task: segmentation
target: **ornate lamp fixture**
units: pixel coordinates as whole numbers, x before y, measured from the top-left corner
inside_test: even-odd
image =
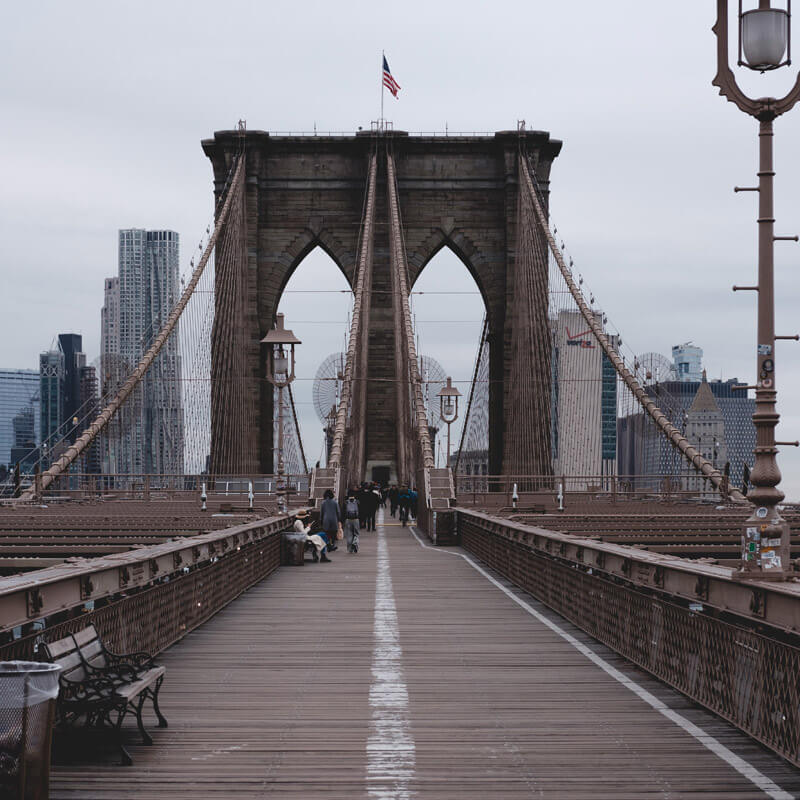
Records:
[[[791,0],[787,0],[786,10],[771,8],[769,2],[761,3],[758,8],[747,11],[742,10],[742,0],[739,0],[739,54],[738,65],[763,72],[791,64],[790,49],[790,28]]]
[[[461,395],[460,391],[455,387],[452,386],[452,381],[451,377],[447,377],[446,385],[436,395],[440,398],[440,418],[447,426],[447,454],[445,466],[449,468],[450,450],[450,426],[458,417],[458,399]]]
[[[267,347],[266,364],[266,377],[269,382],[278,388],[278,461],[276,477],[276,492],[279,510],[282,514],[287,511],[283,445],[283,389],[295,380],[295,346],[302,343],[291,331],[284,328],[284,314],[277,314],[275,326],[260,342]]]
[[[758,378],[755,387],[756,409],[753,418],[756,429],[755,461],[751,476],[753,488],[748,497],[754,504],[753,512],[744,524],[740,577],[781,580],[789,576],[789,528],[776,507],[785,497],[778,487],[781,477],[777,462],[777,445],[797,445],[793,442],[775,442],[775,428],[779,419],[776,409],[775,341],[784,337],[774,335],[774,241],[799,238],[774,235],[773,186],[773,120],[793,107],[800,97],[800,74],[791,91],[781,99],[770,97],[750,98],[741,90],[728,63],[728,0],[717,0],[717,21],[713,29],[717,37],[717,73],[712,83],[743,111],[759,120],[759,181],[757,187],[736,187],[735,191],[754,191],[759,193],[758,232],[758,285],[734,288],[758,291],[758,312],[756,357]],[[786,0],[786,8],[772,8],[769,0],[759,0],[757,8],[744,11],[740,0],[738,21],[739,41],[739,65],[763,73],[790,64],[790,0]]]

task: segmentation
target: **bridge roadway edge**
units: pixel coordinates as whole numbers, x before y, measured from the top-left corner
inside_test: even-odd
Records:
[[[425,550],[401,527],[386,525],[385,532],[416,760],[408,797],[565,797],[618,798],[670,797],[737,798],[766,796],[676,727],[656,714],[537,622],[451,552]],[[370,727],[369,697],[376,567],[376,535],[363,534],[360,554],[334,553],[332,564],[280,569],[161,656],[169,670],[161,697],[171,728],[155,731],[154,747],[133,746],[134,767],[83,765],[54,768],[51,797],[96,799],[210,797],[366,797],[365,749]],[[800,776],[792,768],[719,719],[639,671],[519,590],[511,589],[619,669],[721,741],[787,791],[800,795]]]

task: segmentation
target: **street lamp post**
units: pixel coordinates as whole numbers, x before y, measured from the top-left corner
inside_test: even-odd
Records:
[[[717,0],[717,21],[713,29],[717,37],[717,73],[712,84],[720,88],[720,93],[759,121],[759,186],[734,190],[759,192],[758,236],[758,285],[753,287],[758,293],[756,409],[753,418],[756,429],[755,459],[751,477],[753,488],[748,497],[754,504],[753,512],[745,523],[742,541],[742,563],[738,575],[743,578],[783,580],[789,576],[789,527],[776,508],[785,496],[778,488],[781,476],[776,457],[776,444],[788,444],[775,441],[775,428],[780,418],[776,410],[775,336],[774,323],[774,241],[798,237],[775,237],[774,232],[773,203],[773,120],[793,107],[800,97],[800,74],[789,94],[780,99],[769,97],[750,99],[739,87],[728,62],[728,0]],[[769,0],[759,0],[757,8],[744,12],[739,0],[738,31],[738,65],[764,73],[791,63],[790,42],[790,0],[784,9],[772,8]]]
[[[276,478],[276,492],[280,514],[287,512],[285,473],[283,451],[283,391],[295,378],[295,345],[302,343],[291,331],[284,328],[284,314],[278,313],[275,325],[260,342],[267,347],[266,362],[266,379],[278,389],[278,460]]]
[[[446,384],[437,394],[440,399],[440,418],[447,426],[447,442],[446,461],[445,465],[448,469],[450,465],[450,426],[458,417],[458,399],[461,395],[460,391],[455,387],[452,386],[452,381],[451,377],[447,377]]]

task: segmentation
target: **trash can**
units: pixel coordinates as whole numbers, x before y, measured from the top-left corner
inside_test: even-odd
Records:
[[[305,547],[306,537],[305,533],[288,532],[282,534],[282,557],[281,561],[282,565],[288,565],[292,566],[303,565],[305,561]]]
[[[46,800],[49,795],[49,782],[51,741],[56,701],[59,689],[59,665],[35,662],[10,661],[0,663],[0,797],[16,800]]]

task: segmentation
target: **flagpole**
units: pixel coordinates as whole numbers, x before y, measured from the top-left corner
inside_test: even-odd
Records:
[[[383,78],[383,65],[385,58],[385,53],[382,49],[381,66],[380,70],[381,84],[381,111],[380,118],[379,127],[382,131],[384,120],[383,121],[384,114],[384,100],[385,88]]]

